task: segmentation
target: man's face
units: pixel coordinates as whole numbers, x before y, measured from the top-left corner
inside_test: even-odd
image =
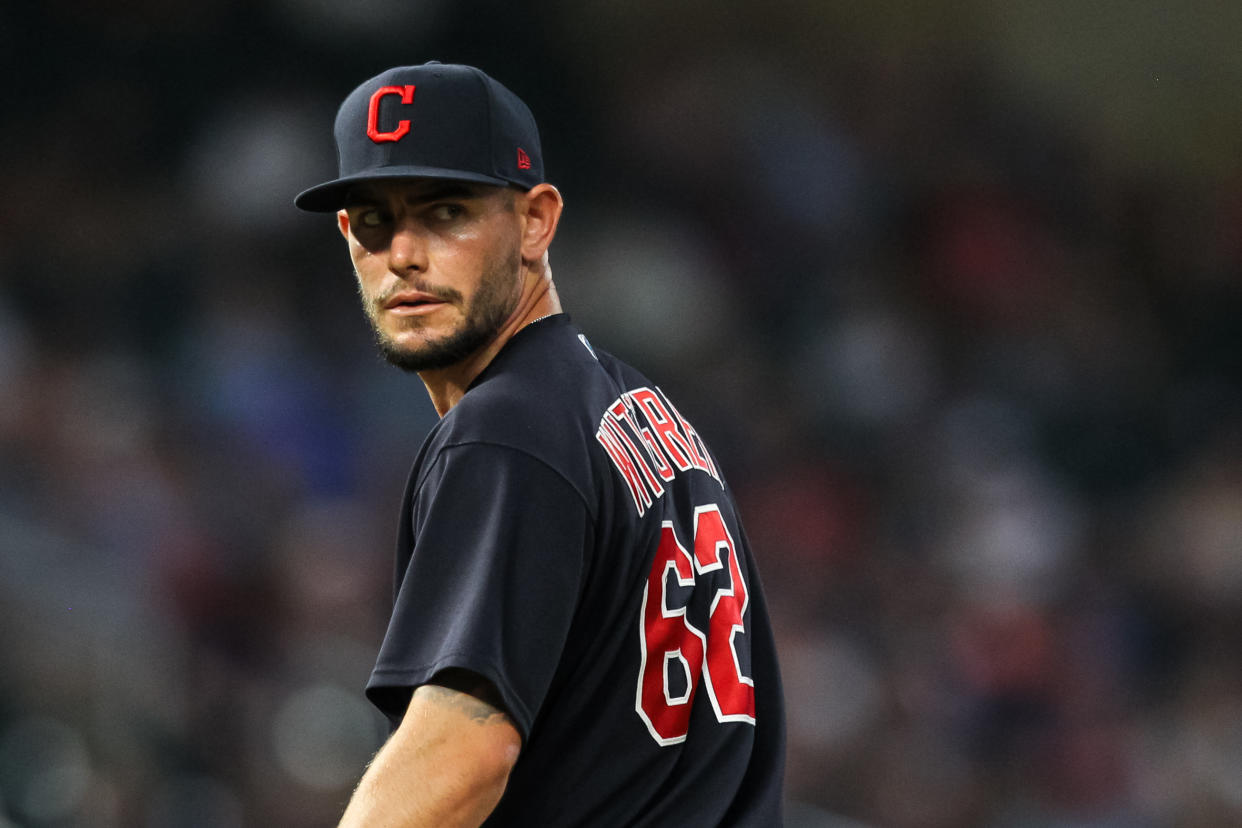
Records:
[[[514,203],[519,194],[509,189],[478,184],[423,179],[410,181],[383,181],[363,183],[350,192],[346,208],[338,214],[341,231],[347,239],[363,306],[374,328],[379,347],[389,361],[405,370],[420,371],[455,365],[491,342],[517,305],[521,287],[520,223]]]

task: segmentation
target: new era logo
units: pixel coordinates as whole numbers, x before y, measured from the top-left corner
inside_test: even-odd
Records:
[[[522,148],[517,148],[517,165],[519,169],[527,170],[531,169],[532,165],[530,157]]]

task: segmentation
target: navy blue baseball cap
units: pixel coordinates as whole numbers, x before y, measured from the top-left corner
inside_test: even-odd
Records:
[[[392,68],[362,83],[345,99],[338,112],[334,127],[339,177],[301,192],[293,201],[297,207],[310,212],[334,212],[344,206],[347,192],[354,183],[372,180],[415,178],[447,179],[529,189],[544,181],[544,170],[538,129],[531,111],[517,95],[476,67],[435,62]]]

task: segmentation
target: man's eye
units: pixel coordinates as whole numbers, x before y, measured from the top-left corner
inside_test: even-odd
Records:
[[[436,205],[432,208],[432,214],[435,219],[445,221],[450,221],[460,216],[463,212],[463,208],[455,204],[442,204]]]
[[[372,228],[379,227],[383,222],[383,217],[377,210],[367,210],[359,215],[360,222],[363,226]]]

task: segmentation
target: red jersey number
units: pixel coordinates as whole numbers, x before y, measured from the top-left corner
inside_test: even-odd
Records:
[[[755,722],[754,680],[742,674],[735,646],[735,635],[744,631],[743,618],[749,598],[737,558],[736,547],[717,505],[713,504],[695,510],[693,558],[682,545],[671,522],[662,523],[660,543],[644,589],[641,636],[642,659],[635,708],[658,744],[669,745],[686,740],[693,702],[700,683],[705,685],[718,722]],[[697,577],[718,571],[727,571],[727,585],[720,587],[711,600],[707,635],[688,622],[685,606],[671,607],[668,583],[670,570],[680,588],[693,588]],[[669,682],[680,671],[683,682]]]

